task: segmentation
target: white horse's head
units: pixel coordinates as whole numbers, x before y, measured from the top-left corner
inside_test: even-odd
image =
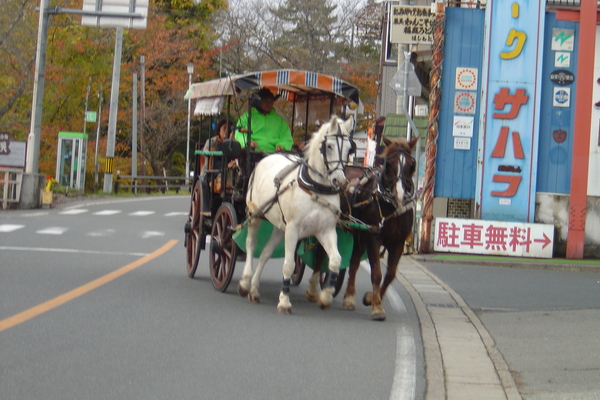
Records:
[[[354,122],[352,117],[345,121],[342,120],[336,116],[332,116],[329,122],[323,125],[318,131],[313,134],[305,150],[305,157],[309,166],[319,175],[321,181],[334,187],[343,187],[347,182],[344,172],[344,168],[348,160],[349,155],[355,150],[355,145],[350,136],[353,128]]]

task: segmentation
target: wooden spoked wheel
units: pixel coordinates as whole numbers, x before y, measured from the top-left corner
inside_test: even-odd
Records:
[[[189,277],[193,278],[196,272],[198,266],[202,245],[201,241],[205,239],[202,231],[203,219],[201,212],[202,208],[202,188],[199,179],[195,184],[192,192],[190,209],[187,222],[185,228],[185,241],[187,260],[187,272]]]
[[[213,221],[211,234],[210,255],[210,272],[213,285],[216,289],[222,292],[226,291],[234,272],[237,252],[237,246],[233,239],[234,228],[237,226],[237,216],[233,205],[229,203],[225,203],[220,206]]]
[[[298,254],[295,254],[295,266],[294,271],[291,277],[291,283],[296,286],[298,286],[302,280],[306,265]]]

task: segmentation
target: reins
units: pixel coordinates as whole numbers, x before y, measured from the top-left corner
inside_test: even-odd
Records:
[[[340,221],[341,226],[351,228],[367,230],[376,233],[380,232],[386,221],[402,215],[408,211],[413,209],[418,197],[413,184],[411,176],[406,177],[402,168],[400,168],[395,179],[386,179],[385,172],[389,156],[383,158],[383,162],[378,168],[370,168],[366,170],[362,178],[354,185],[349,188],[348,192],[354,197],[358,196],[370,184],[372,188],[370,189],[371,193],[366,199],[359,201],[348,201],[349,215],[343,215],[348,221]],[[379,215],[379,223],[376,225],[367,224],[351,215],[353,208],[361,208],[365,207],[375,201]],[[400,179],[405,187],[413,190],[405,190],[409,195],[403,199],[402,204],[398,205],[391,189]],[[382,210],[382,201],[394,207],[392,212],[384,216]],[[398,153],[409,158],[413,157],[404,150],[400,150]]]

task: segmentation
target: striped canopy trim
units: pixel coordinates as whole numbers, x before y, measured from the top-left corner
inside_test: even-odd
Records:
[[[240,76],[235,79],[235,86],[242,90],[248,90],[261,87],[276,88],[280,94],[289,94],[292,101],[297,96],[301,98],[306,96],[311,97],[331,93],[347,98],[357,104],[359,103],[359,90],[354,86],[338,78],[314,72],[295,70],[276,70],[270,71],[256,72]]]
[[[224,78],[193,84],[186,94],[185,99],[196,99],[208,97],[234,95],[234,87],[240,91],[256,89],[266,87],[286,98],[292,100],[322,96],[332,94],[346,98],[359,105],[359,89],[352,85],[338,78],[314,72],[284,69],[279,70],[256,72]]]

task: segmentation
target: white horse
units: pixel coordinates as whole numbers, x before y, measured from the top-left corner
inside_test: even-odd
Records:
[[[240,295],[247,296],[251,302],[260,302],[259,286],[261,274],[265,264],[279,243],[285,238],[285,254],[283,266],[283,285],[279,298],[278,313],[291,314],[291,303],[289,297],[290,279],[295,267],[295,253],[298,240],[314,235],[324,248],[329,258],[330,281],[318,295],[319,308],[326,309],[332,304],[335,280],[339,271],[341,259],[337,246],[336,224],[338,220],[340,203],[339,191],[347,182],[344,172],[344,167],[349,155],[354,148],[350,135],[353,125],[352,117],[345,122],[334,116],[313,135],[304,151],[304,158],[280,154],[271,154],[258,163],[252,175],[246,201],[248,212],[248,234],[246,240],[246,260],[238,290]],[[253,255],[256,244],[256,236],[263,217],[272,223],[274,227],[271,237],[265,245],[258,261],[257,270],[253,272]],[[317,300],[317,286],[312,282],[306,294]]]

